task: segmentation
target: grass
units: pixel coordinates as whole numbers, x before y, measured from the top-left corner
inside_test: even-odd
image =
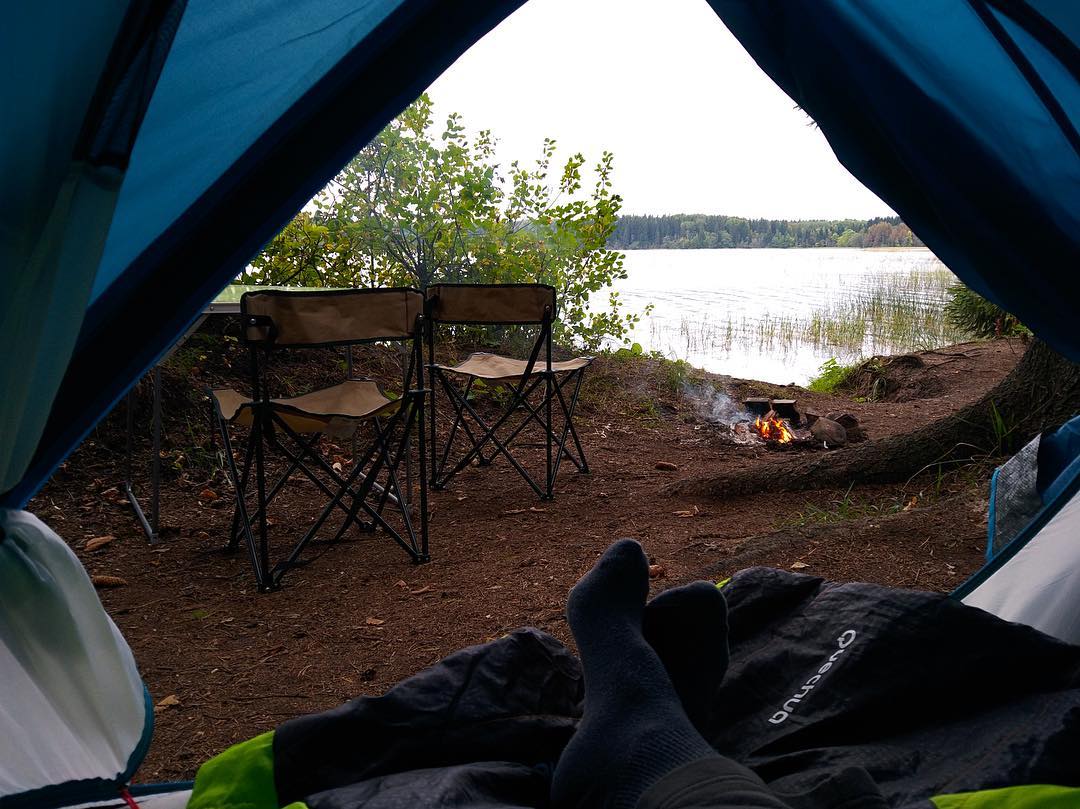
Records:
[[[852,483],[841,497],[832,500],[824,507],[807,503],[804,509],[786,518],[781,524],[780,528],[801,528],[809,525],[836,524],[869,517],[878,517],[897,513],[903,509],[905,504],[902,499],[886,499],[879,501],[865,501],[852,496]]]
[[[888,354],[941,347],[967,339],[967,335],[946,316],[945,307],[955,277],[946,270],[913,270],[906,274],[889,274],[876,277],[872,288],[859,290],[818,307],[806,314],[752,317],[733,315],[719,322],[707,317],[695,322],[684,318],[679,327],[680,341],[684,343],[687,353],[707,353],[732,347],[753,348],[783,354],[808,345],[819,351],[850,359],[875,354]],[[664,325],[652,321],[652,342],[657,343]]]

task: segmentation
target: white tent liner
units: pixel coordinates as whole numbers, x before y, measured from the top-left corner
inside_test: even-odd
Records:
[[[1080,644],[1080,493],[1078,493],[1001,568],[961,600],[966,604],[983,609],[1008,621],[1026,624],[1067,642]]]
[[[0,547],[0,670],[0,795],[11,795],[82,780],[80,794],[114,795],[140,761],[149,741],[153,713],[130,648],[102,607],[88,575],[72,551],[49,527],[27,512],[0,510],[0,527],[6,536]],[[53,799],[42,793],[42,802]]]

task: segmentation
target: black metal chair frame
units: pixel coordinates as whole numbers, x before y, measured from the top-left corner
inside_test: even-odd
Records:
[[[428,370],[431,381],[431,398],[429,410],[431,485],[438,490],[444,488],[452,478],[476,460],[482,466],[490,465],[499,455],[503,456],[542,500],[551,500],[554,496],[554,486],[563,458],[568,459],[583,474],[589,474],[589,467],[573,419],[586,366],[564,372],[552,371],[552,327],[554,316],[551,306],[545,306],[540,321],[519,321],[509,325],[530,325],[538,322],[540,329],[523,372],[513,388],[509,404],[489,425],[468,400],[478,377],[469,376],[462,387],[454,383],[449,376],[460,376],[435,363],[435,329],[440,323],[458,325],[508,325],[503,321],[468,320],[438,320],[432,313],[435,300],[429,293],[427,311]],[[545,432],[546,454],[545,480],[542,487],[509,450],[512,443],[530,423],[535,423]],[[453,422],[439,458],[435,390],[442,387],[453,410]],[[463,432],[471,448],[447,471],[452,448],[459,431]],[[501,440],[497,434],[520,408],[526,416]],[[554,406],[557,401],[563,418],[561,433],[556,435],[552,420]],[[542,384],[544,388],[544,398],[535,406],[530,403],[530,397]],[[484,455],[484,447],[490,443],[493,447],[489,455]],[[474,434],[467,417],[472,419],[478,429]],[[576,454],[567,446],[568,438],[572,439]]]
[[[413,336],[406,338],[378,338],[338,342],[349,350],[355,345],[394,341],[411,343],[402,394],[391,414],[357,419],[372,424],[374,436],[364,451],[353,456],[353,468],[346,474],[341,474],[317,452],[322,432],[312,432],[305,437],[290,426],[272,402],[265,375],[274,347],[276,330],[270,317],[242,314],[244,339],[250,356],[252,422],[247,439],[242,471],[238,470],[228,424],[214,395],[210,400],[236,498],[227,550],[236,550],[242,540],[246,546],[260,591],[277,590],[286,571],[303,563],[299,557],[336,509],[346,516],[330,543],[338,541],[352,524],[365,533],[381,528],[417,563],[429,562],[427,484],[424,409],[429,390],[424,388],[422,335],[424,331],[424,313],[417,314]],[[326,505],[309,529],[297,540],[285,558],[271,566],[268,508],[297,470],[329,499]],[[419,533],[410,514],[411,499],[399,485],[398,468],[410,452],[412,433],[416,431],[419,462]],[[268,447],[280,453],[289,464],[283,473],[268,487],[264,454]],[[399,509],[404,531],[398,531],[382,515],[389,502]],[[256,486],[254,512],[247,505],[252,470]],[[376,482],[385,468],[386,486]],[[296,448],[290,448],[279,436],[285,436]],[[374,505],[369,499],[373,492],[378,496]],[[264,337],[250,337],[252,331],[261,333]]]

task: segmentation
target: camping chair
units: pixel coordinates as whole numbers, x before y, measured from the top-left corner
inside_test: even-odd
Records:
[[[502,454],[541,499],[552,499],[554,483],[564,456],[583,473],[590,471],[573,420],[585,368],[593,361],[586,356],[553,363],[552,357],[552,326],[556,311],[555,288],[540,284],[440,284],[427,288],[429,370],[432,376],[431,431],[431,481],[434,488],[443,488],[451,478],[474,461],[485,466]],[[474,353],[454,367],[435,363],[435,328],[440,324],[479,325],[539,325],[539,332],[526,361],[488,353]],[[531,423],[543,430],[546,453],[545,478],[541,486],[511,452],[511,445]],[[480,415],[470,399],[477,392],[478,382],[511,390],[509,401],[497,417],[487,420]],[[440,453],[434,390],[441,386],[452,409],[453,420]],[[463,436],[468,449],[455,461],[451,456],[457,437]],[[552,416],[556,401],[562,414],[562,425],[557,435]],[[543,398],[534,404],[530,397],[540,389]],[[521,412],[524,418],[512,425],[515,414]],[[576,454],[566,443],[571,437]],[[450,380],[454,377],[462,381],[460,385]]]
[[[427,501],[423,417],[424,402],[422,341],[423,295],[415,289],[401,288],[309,292],[272,290],[245,293],[241,299],[243,339],[250,349],[252,395],[248,397],[231,389],[211,390],[211,401],[236,499],[229,547],[233,549],[244,539],[260,590],[274,589],[335,510],[345,515],[332,541],[338,540],[352,524],[366,533],[381,527],[416,563],[428,561]],[[401,398],[392,399],[372,380],[348,378],[339,384],[296,396],[272,398],[267,372],[271,355],[279,349],[341,346],[392,341],[409,344]],[[327,504],[282,561],[271,567],[268,533],[268,507],[295,473],[299,473],[328,498]],[[325,460],[317,449],[321,436],[352,437],[366,424],[373,435],[365,450],[354,454],[353,467],[348,473]],[[411,485],[399,485],[399,467],[409,456],[413,432],[418,434],[420,493],[419,533],[411,515]],[[237,469],[230,436],[229,425],[249,428],[242,470]],[[276,449],[288,465],[273,483],[268,483],[265,449]],[[400,512],[399,528],[391,524],[383,514],[388,505]],[[255,492],[249,491],[254,470]]]

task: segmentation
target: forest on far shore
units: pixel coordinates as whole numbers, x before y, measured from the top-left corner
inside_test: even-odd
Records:
[[[880,217],[867,220],[786,220],[752,219],[722,215],[677,214],[673,215],[621,215],[606,246],[611,249],[625,249],[790,248],[841,247],[922,247],[923,243],[899,217]]]

